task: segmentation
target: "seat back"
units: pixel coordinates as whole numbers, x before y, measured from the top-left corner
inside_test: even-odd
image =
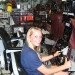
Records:
[[[0,27],[0,35],[2,38],[5,49],[9,48],[7,47],[10,46],[12,45],[10,43],[12,42],[10,41],[11,39],[9,35],[4,28]],[[8,44],[9,44],[9,45],[8,45]]]
[[[69,42],[70,47],[75,50],[75,19],[71,19],[72,27],[72,32]]]
[[[54,36],[55,40],[59,39],[57,38],[62,38],[63,37],[64,25],[62,23],[63,18],[63,14],[61,13],[52,13],[51,15],[50,13],[51,25],[51,31]]]
[[[15,56],[17,67],[19,74],[20,75],[27,75],[27,72],[26,71],[22,66],[20,62],[20,58],[21,52],[15,52]]]

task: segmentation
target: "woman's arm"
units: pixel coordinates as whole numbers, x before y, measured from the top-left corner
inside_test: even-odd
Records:
[[[60,55],[60,51],[57,51],[55,54],[46,56],[41,56],[41,61],[44,62],[49,60],[52,59],[52,58],[57,56]]]
[[[58,73],[63,70],[71,67],[71,61],[67,61],[67,63],[66,61],[64,65],[63,65],[50,68],[46,68],[43,64],[38,68],[36,69],[45,75],[48,75]],[[61,73],[61,75],[62,75],[62,74]]]
[[[53,58],[55,56],[51,55],[47,55],[49,56],[41,56],[41,61],[44,62],[49,60]]]

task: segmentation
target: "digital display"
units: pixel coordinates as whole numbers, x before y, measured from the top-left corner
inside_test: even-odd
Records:
[[[33,21],[33,15],[27,15],[27,21]]]

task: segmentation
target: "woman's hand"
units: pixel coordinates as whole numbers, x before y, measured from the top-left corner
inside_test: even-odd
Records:
[[[56,53],[54,53],[54,57],[59,56],[61,54],[60,51],[56,51]]]
[[[66,56],[65,59],[65,64],[64,62],[65,68],[70,68],[72,65],[72,63],[70,59],[68,62]]]

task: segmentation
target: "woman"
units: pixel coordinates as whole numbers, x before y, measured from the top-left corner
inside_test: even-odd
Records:
[[[46,67],[45,66],[42,62],[49,60],[56,56],[60,55],[60,52],[58,51],[53,55],[51,55],[43,57],[38,54],[38,51],[40,51],[40,45],[42,38],[42,32],[40,28],[35,27],[31,27],[28,31],[27,33],[26,40],[26,44],[25,44],[21,53],[21,63],[24,68],[26,71],[28,75],[54,75],[52,74],[56,75],[54,74],[58,75],[59,71],[66,69],[71,67],[71,65],[70,61],[66,61],[64,65],[57,67],[56,66],[48,68]]]

